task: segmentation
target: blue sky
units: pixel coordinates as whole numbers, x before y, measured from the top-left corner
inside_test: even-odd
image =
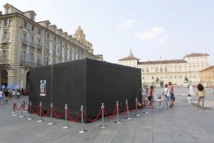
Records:
[[[182,59],[186,54],[197,53],[208,53],[210,56],[210,65],[214,65],[214,52],[211,52],[214,45],[214,20],[213,16],[214,10],[214,0],[131,0],[50,0],[1,0],[0,10],[4,12],[4,4],[8,3],[22,11],[34,10],[37,15],[35,20],[38,21],[49,20],[53,24],[67,32],[73,35],[76,30],[80,25],[86,35],[86,39],[93,44],[94,54],[103,54],[105,61],[110,62],[117,63],[119,58],[120,59],[128,56],[131,48],[133,55],[143,61]]]

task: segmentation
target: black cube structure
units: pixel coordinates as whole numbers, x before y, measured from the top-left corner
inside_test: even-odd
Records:
[[[142,101],[141,90],[141,71],[140,69],[104,62],[88,59],[82,59],[84,60],[73,61],[64,63],[56,64],[49,66],[40,67],[31,69],[30,74],[30,90],[29,101],[31,101],[34,109],[38,109],[39,105],[39,102],[42,102],[42,107],[44,110],[48,110],[52,101],[55,110],[59,113],[63,110],[66,104],[68,105],[68,109],[70,114],[74,117],[79,113],[81,105],[83,105],[85,114],[90,118],[96,117],[100,109],[102,103],[104,103],[107,114],[111,114],[114,110],[116,106],[116,101],[119,101],[120,110],[124,109],[127,98],[128,102],[130,108],[134,108],[135,104],[135,100],[137,97],[139,101]],[[41,96],[40,87],[41,86],[40,81],[45,79],[46,85],[45,95]]]

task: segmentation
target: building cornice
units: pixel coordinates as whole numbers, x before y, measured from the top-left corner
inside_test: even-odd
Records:
[[[161,61],[149,61],[143,62],[139,62],[139,65],[152,64],[167,64],[180,63],[187,63],[187,61],[185,60],[163,60]]]

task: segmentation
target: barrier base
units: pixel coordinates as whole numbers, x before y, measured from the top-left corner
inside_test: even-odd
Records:
[[[82,130],[78,132],[82,134],[83,133],[87,133],[89,131],[82,129],[84,130]]]
[[[66,125],[62,128],[65,129],[72,128],[70,126]]]
[[[48,125],[54,125],[56,123],[50,122],[49,121]]]
[[[131,120],[133,118],[127,117],[124,119]]]
[[[32,118],[28,118],[29,121],[34,119]]]
[[[18,117],[23,118],[26,116],[22,115]]]
[[[44,122],[44,120],[38,120],[37,122],[42,123],[40,122]]]
[[[119,124],[123,123],[120,121],[115,121],[114,123]]]
[[[107,128],[109,126],[105,125],[101,125],[100,128]]]

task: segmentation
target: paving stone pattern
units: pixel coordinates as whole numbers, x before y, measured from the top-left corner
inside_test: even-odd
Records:
[[[203,110],[195,107],[197,97],[192,95],[193,103],[192,107],[188,107],[187,100],[188,88],[175,88],[176,99],[175,106],[171,108],[164,108],[153,110],[148,108],[149,114],[143,114],[143,110],[139,110],[141,117],[135,117],[136,111],[130,113],[131,120],[126,120],[127,114],[123,115],[120,115],[121,124],[115,124],[116,116],[114,118],[110,119],[105,118],[105,123],[108,127],[104,129],[100,129],[99,127],[102,123],[100,118],[93,123],[84,124],[69,122],[67,124],[72,128],[66,129],[61,128],[66,125],[65,121],[60,119],[52,119],[56,124],[51,126],[46,124],[51,121],[49,117],[42,117],[45,121],[38,124],[39,116],[33,115],[34,120],[28,122],[29,113],[24,112],[25,117],[20,119],[21,112],[19,111],[17,116],[13,117],[12,114],[12,98],[7,105],[3,105],[1,101],[0,110],[0,143],[145,143],[214,143],[214,121],[213,123],[214,115],[214,100],[213,89],[206,89],[207,93],[205,104],[206,108]],[[82,134],[78,133],[81,129],[85,129],[89,132]],[[156,96],[162,92],[162,89],[155,89]],[[16,101],[19,107],[21,104],[21,98]],[[28,96],[24,96],[25,100],[27,100]]]

